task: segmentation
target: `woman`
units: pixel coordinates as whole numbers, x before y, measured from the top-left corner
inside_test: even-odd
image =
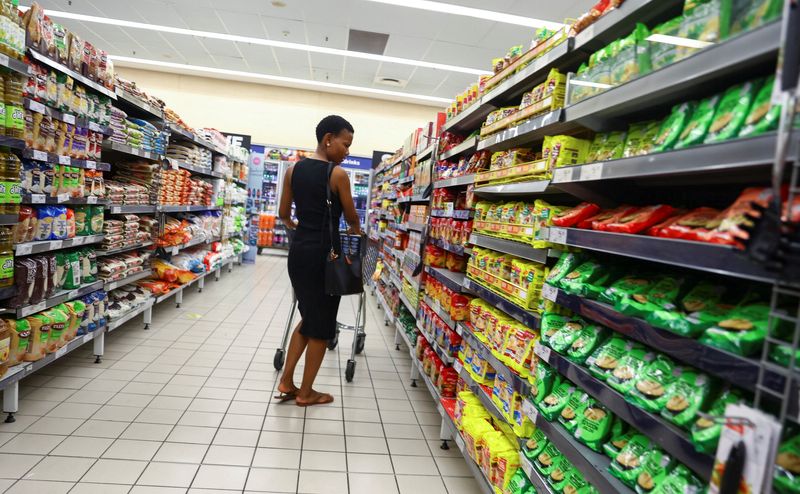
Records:
[[[301,319],[292,336],[288,349],[286,365],[278,387],[280,401],[295,400],[297,405],[302,407],[334,402],[332,395],[315,391],[312,386],[326,351],[328,342],[335,337],[340,296],[328,296],[324,291],[325,281],[325,261],[331,249],[326,188],[326,182],[330,184],[332,196],[331,206],[334,235],[333,242],[338,248],[340,241],[338,231],[339,219],[343,211],[351,233],[361,235],[360,222],[353,202],[348,174],[338,165],[348,156],[354,133],[353,126],[340,116],[331,115],[320,121],[316,129],[318,145],[315,153],[287,169],[279,211],[280,218],[288,228],[294,231],[288,258],[288,271],[298,303]],[[297,388],[294,383],[294,369],[305,350],[306,358],[301,387]],[[296,207],[297,223],[291,217],[291,205],[294,200]],[[329,161],[335,165],[328,177]]]

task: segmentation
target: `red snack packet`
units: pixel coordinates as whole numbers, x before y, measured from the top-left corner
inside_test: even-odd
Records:
[[[605,230],[605,226],[606,224],[615,222],[624,215],[629,214],[640,208],[628,206],[620,206],[610,210],[602,211],[596,215],[586,219],[578,224],[578,228],[587,228],[597,230]]]
[[[752,221],[746,217],[749,213],[757,216],[758,212],[753,208],[753,203],[765,207],[773,196],[771,188],[751,187],[743,191],[733,204],[718,216],[719,224],[715,229],[699,236],[702,241],[726,245],[732,245],[740,248],[744,248],[743,242],[749,238],[749,233],[742,227],[751,225]]]
[[[720,213],[717,209],[705,207],[701,207],[673,218],[675,220],[669,225],[664,227],[658,232],[657,236],[663,237],[697,241],[710,230],[717,226]]]
[[[600,207],[595,204],[584,202],[573,208],[559,212],[553,217],[552,221],[553,225],[560,227],[570,227],[590,217],[595,215],[600,211]]]
[[[458,379],[458,373],[451,367],[444,367],[439,374],[439,379],[436,385],[443,398],[455,398]]]
[[[614,221],[611,221],[604,224],[605,231],[620,233],[636,234],[662,221],[672,215],[676,209],[667,205],[656,205],[632,210],[622,215]]]

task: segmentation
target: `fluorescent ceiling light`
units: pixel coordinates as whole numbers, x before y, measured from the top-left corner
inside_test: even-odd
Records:
[[[427,0],[367,0],[374,2],[437,12],[449,14],[458,15],[535,28],[543,27],[554,30],[557,30],[565,26],[561,23],[553,22],[532,18],[498,12]]]
[[[715,43],[680,37],[658,34],[654,34],[645,39],[649,41],[692,48],[702,49],[712,45]]]
[[[493,73],[489,71],[457,66],[389,56],[296,43],[272,40],[268,39],[188,29],[116,19],[52,10],[47,9],[46,13],[49,17],[70,19],[86,22],[104,24],[145,30],[223,40],[304,51],[308,52],[371,60],[388,63],[394,63],[419,67],[478,75],[487,75]]]
[[[354,93],[363,93],[395,99],[423,101],[428,103],[449,104],[452,100],[432,96],[409,93],[357,86],[273,75],[184,64],[124,56],[108,55],[117,64],[123,66],[150,66],[161,67],[183,71],[195,72],[223,76],[235,80],[243,78],[276,82],[290,87],[305,86],[324,89],[333,92]]]

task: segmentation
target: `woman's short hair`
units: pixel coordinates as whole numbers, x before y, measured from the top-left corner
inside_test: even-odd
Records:
[[[354,129],[350,123],[342,117],[337,115],[329,115],[320,121],[316,128],[316,135],[318,143],[321,142],[326,134],[330,133],[337,136],[341,131],[346,130],[354,134]]]

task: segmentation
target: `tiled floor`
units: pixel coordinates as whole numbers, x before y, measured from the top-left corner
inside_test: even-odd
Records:
[[[155,308],[152,329],[144,331],[140,317],[107,336],[104,362],[94,365],[89,344],[22,382],[20,408],[14,424],[0,424],[0,492],[13,493],[131,494],[226,493],[258,492],[347,494],[478,493],[477,486],[457,448],[444,451],[439,448],[439,415],[427,389],[409,387],[410,360],[407,349],[394,350],[394,328],[386,328],[372,296],[368,296],[366,351],[359,356],[354,383],[344,381],[344,368],[350,353],[351,332],[342,336],[339,349],[328,354],[315,386],[336,396],[334,405],[306,409],[270,402],[278,375],[273,368],[274,349],[279,345],[292,299],[283,257],[261,256],[256,264],[237,267],[218,282],[208,281],[204,293],[186,293],[181,310],[168,301]],[[352,324],[358,298],[344,298],[339,321]]]

